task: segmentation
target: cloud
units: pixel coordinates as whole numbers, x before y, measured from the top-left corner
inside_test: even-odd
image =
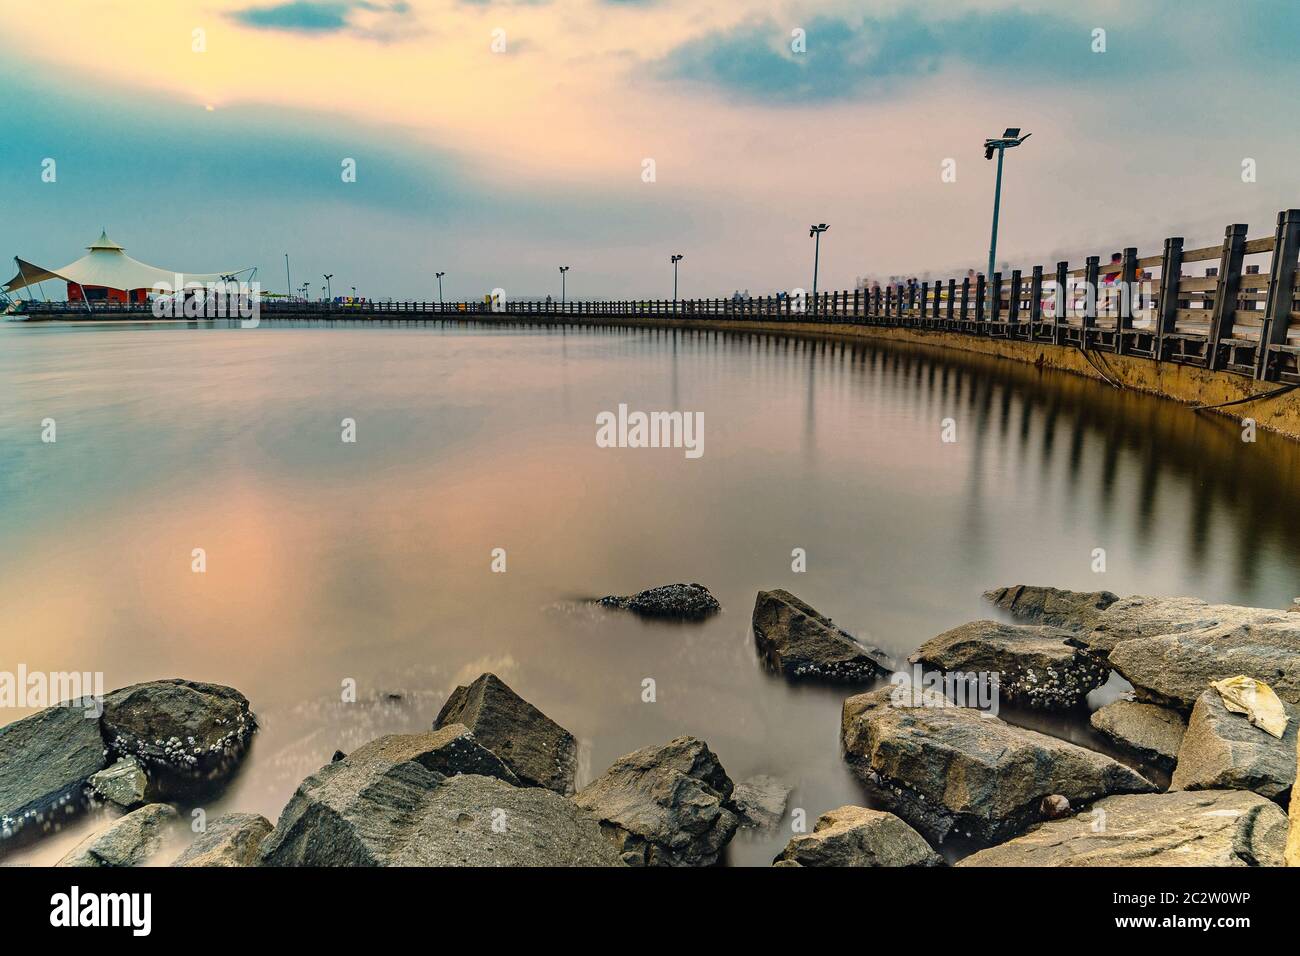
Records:
[[[274,6],[251,7],[230,13],[232,19],[246,27],[311,34],[348,32],[360,35],[383,36],[383,21],[402,18],[410,12],[409,4],[404,0],[388,3],[377,3],[363,0],[291,0]],[[364,22],[358,23],[357,13]]]
[[[1094,75],[1118,78],[1168,61],[1158,39],[1143,31],[1136,37],[1121,26],[1103,54],[1094,53],[1092,27],[1054,14],[1013,10],[980,11],[936,18],[905,10],[896,14],[862,18],[818,17],[799,25],[783,26],[769,19],[703,35],[681,45],[655,64],[661,78],[717,88],[736,97],[782,104],[849,99],[881,99],[908,83],[936,73],[950,65],[964,65],[1022,80],[1026,74],[1073,79]],[[797,30],[803,30],[803,49],[796,52]]]

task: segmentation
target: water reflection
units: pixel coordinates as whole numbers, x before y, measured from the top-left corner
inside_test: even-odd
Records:
[[[392,320],[381,323],[271,323],[258,330],[57,326],[0,328],[0,669],[104,670],[107,685],[178,675],[232,684],[250,696],[266,728],[223,806],[277,815],[299,779],[377,733],[426,729],[451,688],[491,669],[580,738],[585,780],[628,751],[687,732],[706,738],[736,781],[761,772],[785,779],[808,818],[864,796],[838,756],[840,688],[792,687],[761,669],[747,624],[757,589],[784,586],[899,659],[939,631],[990,614],[979,593],[994,585],[1028,581],[1129,593],[1192,593],[1214,600],[1284,607],[1296,593],[1298,446],[1263,432],[1249,445],[1232,422],[1095,382],[994,358],[898,344],[667,328],[489,326]],[[596,449],[594,416],[621,403],[705,412],[706,455],[687,461],[679,450]],[[705,582],[727,610],[701,626],[662,628],[572,600],[680,580]],[[768,863],[790,834],[745,834],[728,854],[734,863]],[[1084,721],[1010,716],[1098,746]],[[357,680],[364,707],[339,702],[342,678]],[[209,573],[190,573],[190,549],[207,547]],[[490,573],[490,550],[508,549],[509,573]],[[339,442],[341,418],[357,419],[358,444]],[[57,419],[58,443],[40,443],[40,421]],[[808,573],[791,572],[794,547],[807,550]],[[1092,573],[1093,549],[1106,549],[1107,573]],[[941,442],[943,419],[956,421],[956,443]],[[659,687],[654,704],[640,697],[647,676]]]

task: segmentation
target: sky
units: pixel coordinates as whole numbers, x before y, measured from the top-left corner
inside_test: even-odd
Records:
[[[813,254],[808,225],[823,222],[819,288],[852,288],[858,276],[956,276],[987,261],[994,175],[981,143],[1014,125],[1034,135],[1007,156],[997,262],[1025,268],[1136,245],[1143,255],[1157,253],[1164,236],[1183,235],[1190,246],[1219,242],[1228,223],[1248,222],[1250,236],[1271,235],[1278,210],[1300,204],[1299,126],[1294,122],[1300,2],[1257,0],[1231,5],[1205,0],[865,0],[787,3],[758,0],[163,0],[0,0],[6,54],[0,61],[0,253],[56,268],[76,259],[102,229],[143,262],[193,273],[256,267],[264,289],[284,291],[287,252],[294,286],[333,273],[332,289],[380,298],[434,299],[440,270],[447,298],[476,299],[498,286],[510,297],[558,295],[563,264],[571,297],[671,297],[673,253],[680,253],[683,297],[811,287]]]

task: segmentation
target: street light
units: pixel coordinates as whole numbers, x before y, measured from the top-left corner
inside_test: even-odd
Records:
[[[562,297],[561,301],[563,306],[565,301],[566,291],[566,274],[569,270],[571,266],[560,266],[559,269],[562,280]]]
[[[819,259],[819,253],[820,235],[824,232],[828,230],[829,226],[824,223],[810,226],[810,237],[815,237],[815,248],[814,273],[812,294],[813,302],[813,312],[816,313],[817,307],[817,290]]]
[[[992,318],[994,297],[999,292],[993,287],[993,279],[999,218],[1003,162],[1005,149],[1018,146],[1032,134],[1026,133],[1022,136],[1019,128],[1007,128],[1002,137],[986,139],[984,143],[986,160],[992,160],[995,149],[997,153],[997,167],[991,238],[986,279],[989,295],[988,316]]]
[[[440,306],[443,304],[442,278],[446,273],[443,271],[436,272],[436,277],[438,281],[439,301]]]
[[[330,285],[330,281],[333,277],[333,274],[322,275],[326,282],[326,297],[327,301],[332,300],[332,290]]]
[[[684,258],[683,254],[672,254],[670,260],[673,266],[674,275],[673,296],[674,303],[676,303],[678,296],[678,263]]]

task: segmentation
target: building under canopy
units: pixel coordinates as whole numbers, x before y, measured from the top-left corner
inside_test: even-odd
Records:
[[[127,255],[123,247],[112,242],[103,231],[98,240],[88,247],[87,255],[59,269],[47,269],[15,257],[18,274],[2,287],[7,295],[49,279],[67,282],[67,301],[99,301],[144,303],[149,293],[159,285],[174,292],[178,273],[140,262]],[[179,273],[182,286],[187,283],[217,283],[252,270],[243,269],[230,272],[205,274]]]

